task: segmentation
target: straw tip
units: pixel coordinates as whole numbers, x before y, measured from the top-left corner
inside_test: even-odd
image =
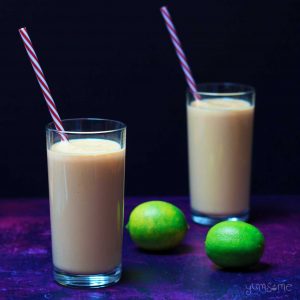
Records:
[[[159,9],[162,11],[166,10],[167,8],[167,6],[163,6]]]
[[[19,28],[18,31],[20,32],[25,30],[26,32],[26,27],[21,27],[23,28]]]

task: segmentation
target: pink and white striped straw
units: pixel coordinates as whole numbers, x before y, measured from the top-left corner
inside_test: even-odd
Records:
[[[170,14],[166,6],[164,6],[160,8],[161,13],[164,19],[171,38],[171,40],[175,48],[177,56],[178,56],[180,64],[184,73],[187,83],[190,89],[196,100],[200,100],[201,98],[199,94],[197,93],[197,89],[195,81],[192,75],[192,73],[187,61],[187,59],[185,53],[184,53],[182,45],[178,37],[178,35],[174,25]]]
[[[19,29],[19,32],[24,44],[26,50],[33,68],[44,97],[55,126],[58,131],[64,131],[61,119],[59,115],[54,101],[51,95],[51,93],[43,72],[38,60],[37,56],[34,50],[31,40],[29,36],[26,27]],[[65,134],[60,134],[63,141],[67,141],[68,140]]]

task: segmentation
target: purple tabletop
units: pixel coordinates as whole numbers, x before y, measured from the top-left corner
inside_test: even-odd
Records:
[[[190,224],[190,229],[182,245],[173,251],[166,253],[149,253],[137,249],[131,241],[126,231],[124,235],[123,258],[123,273],[121,281],[116,285],[101,289],[73,289],[60,286],[53,281],[52,276],[49,211],[47,199],[34,199],[0,200],[0,299],[153,299],[262,299],[300,299],[300,197],[292,196],[274,196],[270,197],[253,197],[252,202],[252,217],[250,221],[261,229],[265,236],[266,242],[265,252],[260,264],[256,268],[246,271],[227,271],[219,269],[211,263],[205,254],[204,247],[204,241],[208,228],[197,225],[192,222],[189,215],[189,203],[187,197],[158,197],[176,205],[184,211]],[[127,197],[125,211],[125,223],[130,212],[137,204],[151,199],[145,197]]]

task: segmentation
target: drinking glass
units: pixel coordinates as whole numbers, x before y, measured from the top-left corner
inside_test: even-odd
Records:
[[[206,225],[211,225],[224,220],[247,220],[249,216],[249,198],[251,163],[252,133],[254,110],[255,92],[253,87],[241,84],[229,83],[206,83],[196,86],[200,100],[195,100],[195,95],[187,92],[188,147],[189,153],[189,178],[192,218],[195,223]]]
[[[122,122],[103,119],[83,118],[62,120],[64,131],[57,130],[52,122],[46,128],[48,168],[52,247],[52,254],[54,270],[54,279],[61,285],[83,287],[103,287],[118,282],[121,276],[121,267],[123,224],[124,190],[126,134],[126,126]]]

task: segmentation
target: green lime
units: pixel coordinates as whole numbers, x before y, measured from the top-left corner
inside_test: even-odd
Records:
[[[226,268],[238,268],[252,266],[259,262],[264,250],[264,237],[260,230],[254,226],[245,222],[239,221],[225,221],[217,224],[210,229],[207,234],[205,244],[206,253],[211,260],[218,266]]]
[[[178,245],[183,239],[188,228],[185,216],[181,210],[172,204],[162,201],[149,201],[141,204],[134,208],[130,215],[128,224],[126,226],[133,242],[141,248],[148,250],[165,250],[170,249]]]

